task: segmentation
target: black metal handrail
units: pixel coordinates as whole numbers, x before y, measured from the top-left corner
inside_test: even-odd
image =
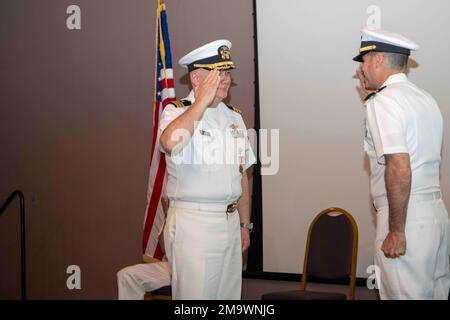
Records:
[[[0,209],[0,217],[8,206],[9,206],[16,196],[18,196],[20,201],[20,231],[21,253],[21,299],[26,301],[26,260],[25,223],[25,202],[23,193],[19,190],[17,190],[12,193],[5,202]]]

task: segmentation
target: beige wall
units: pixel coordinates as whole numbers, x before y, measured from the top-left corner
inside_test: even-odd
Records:
[[[155,0],[40,1],[6,0],[0,2],[0,203],[16,188],[25,192],[27,206],[28,284],[29,297],[35,299],[61,298],[66,299],[116,299],[116,273],[120,268],[140,261],[142,226],[146,197],[151,135],[154,50]],[[190,49],[219,38],[227,38],[233,42],[232,56],[239,68],[233,72],[234,83],[230,103],[242,108],[247,125],[253,126],[254,87],[252,1],[232,0],[166,0],[174,62]],[[0,298],[19,298],[19,271],[17,205],[13,205],[0,220]],[[82,30],[70,31],[66,28],[66,7],[75,3],[81,7]],[[81,290],[66,289],[66,267],[72,264],[81,266]],[[175,65],[176,89],[179,97],[186,95],[188,90],[181,68]]]

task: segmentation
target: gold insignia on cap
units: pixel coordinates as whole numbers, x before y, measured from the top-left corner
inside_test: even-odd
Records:
[[[360,53],[363,52],[371,50],[376,49],[376,45],[368,45],[370,46],[363,47],[359,49]]]
[[[194,64],[193,66],[197,68],[203,68],[213,70],[211,69],[224,70],[234,69],[235,67],[233,62],[231,61],[225,61],[223,62],[214,63],[208,64]]]
[[[224,46],[219,47],[218,52],[222,60],[230,60],[231,58],[230,50],[227,46],[223,45]]]

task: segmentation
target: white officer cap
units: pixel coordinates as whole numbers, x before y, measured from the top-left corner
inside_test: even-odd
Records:
[[[361,39],[361,43],[358,55],[352,59],[358,62],[363,62],[362,57],[367,53],[372,51],[379,52],[389,52],[403,54],[409,56],[412,50],[419,50],[419,45],[401,35],[382,30],[371,30],[367,28],[363,28],[361,32],[362,34]]]
[[[179,60],[179,64],[184,67],[188,68],[189,72],[199,68],[203,68],[209,70],[217,69],[220,70],[227,70],[235,68],[233,61],[231,59],[230,50],[232,45],[230,41],[226,40],[216,40],[200,47],[190,52],[184,56]]]

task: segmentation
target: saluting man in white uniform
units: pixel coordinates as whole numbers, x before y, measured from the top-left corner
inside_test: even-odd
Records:
[[[249,145],[246,128],[239,110],[222,102],[227,96],[231,81],[230,70],[235,67],[230,55],[231,42],[225,40],[218,40],[207,44],[187,54],[178,62],[183,66],[188,68],[191,84],[193,89],[187,98],[167,105],[161,116],[159,131],[159,139],[161,150],[166,153],[167,173],[166,191],[169,198],[169,208],[164,234],[166,253],[172,269],[172,299],[241,299],[242,267],[242,252],[246,250],[250,243],[249,233],[252,227],[250,219],[248,182],[246,171],[256,160]]]
[[[400,35],[381,30],[373,30],[363,29],[359,55],[353,59],[361,63],[357,73],[364,89],[372,92],[366,99],[366,135],[364,141],[364,148],[370,160],[371,170],[371,194],[377,213],[377,221],[375,247],[375,264],[380,268],[379,291],[381,299],[447,299],[450,281],[449,264],[449,220],[448,213],[442,199],[439,177],[443,131],[443,121],[440,110],[435,100],[426,92],[410,82],[405,72],[411,50],[418,50],[418,45]]]

